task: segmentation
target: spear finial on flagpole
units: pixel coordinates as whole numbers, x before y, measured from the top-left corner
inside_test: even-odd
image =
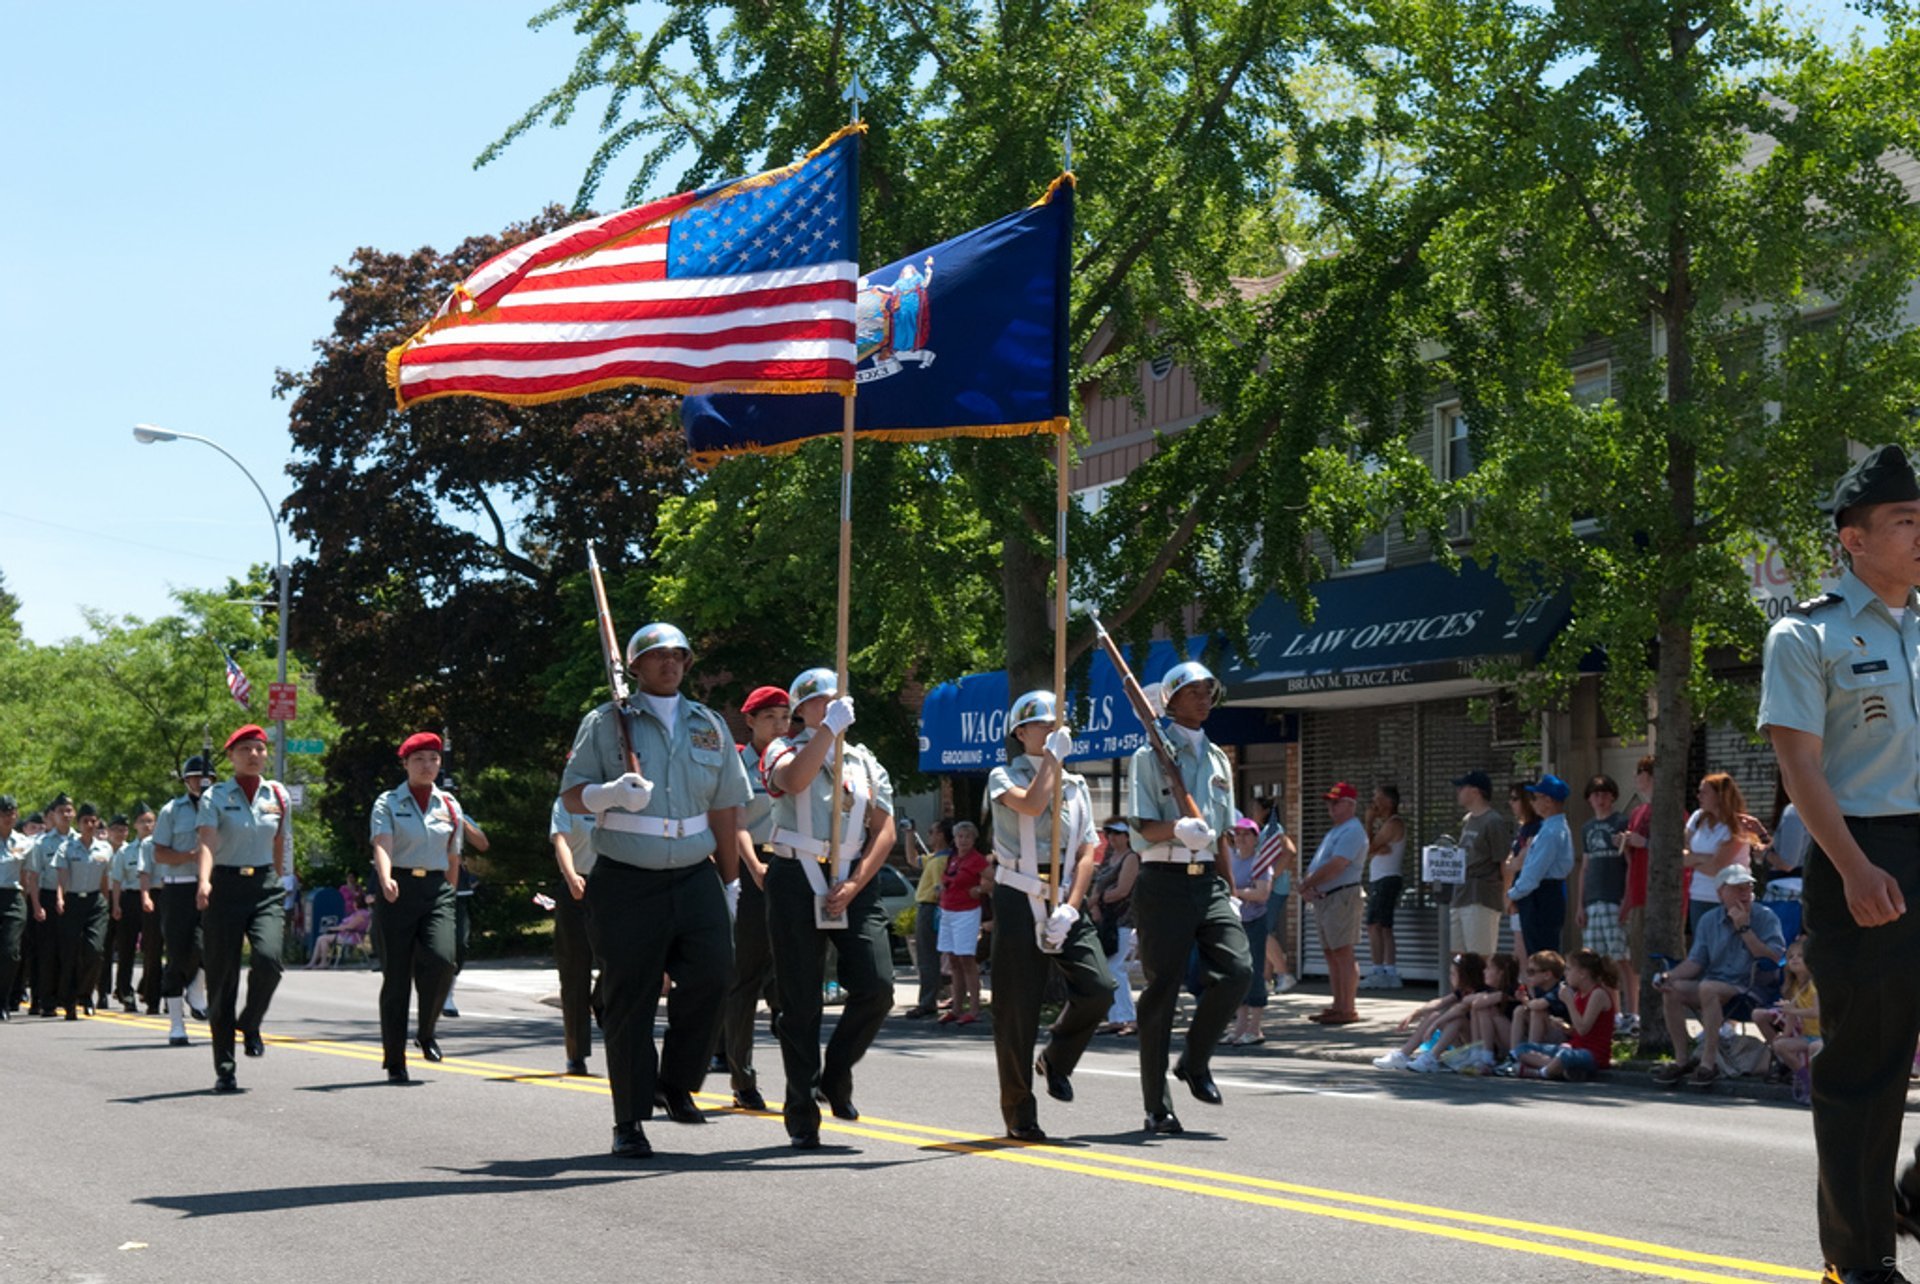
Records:
[[[842,98],[850,104],[850,123],[859,123],[861,119],[861,104],[868,100],[869,96],[861,83],[857,68],[855,68]]]
[[[1063,140],[1063,170],[1067,172],[1073,172],[1073,149],[1072,128],[1070,120],[1066,125]]]

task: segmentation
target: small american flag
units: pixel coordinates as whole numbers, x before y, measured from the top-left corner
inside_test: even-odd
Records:
[[[846,392],[852,387],[855,358],[858,130],[852,125],[796,164],[566,226],[500,254],[472,272],[421,331],[388,354],[388,377],[401,407],[442,396],[474,396],[518,404],[543,403],[630,384],[673,391]]]
[[[1255,853],[1251,876],[1254,882],[1270,875],[1283,852],[1284,831],[1278,824],[1269,826],[1263,834]]]
[[[227,685],[231,695],[243,708],[250,708],[251,684],[244,671],[238,666],[230,655],[223,652],[225,663]]]

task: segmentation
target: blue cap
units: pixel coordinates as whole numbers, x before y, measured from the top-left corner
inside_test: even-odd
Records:
[[[1570,787],[1562,780],[1553,774],[1545,774],[1539,780],[1524,785],[1527,792],[1546,796],[1557,802],[1565,802],[1570,795]]]
[[[1489,799],[1493,797],[1493,782],[1486,771],[1475,770],[1453,779],[1452,783],[1455,788],[1473,786]]]

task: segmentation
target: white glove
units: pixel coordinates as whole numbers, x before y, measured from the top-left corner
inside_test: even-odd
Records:
[[[1174,824],[1174,837],[1176,841],[1193,852],[1200,852],[1212,848],[1216,842],[1218,835],[1204,820],[1194,817],[1183,817]]]
[[[644,810],[650,801],[653,787],[652,783],[639,773],[628,772],[614,780],[599,784],[589,784],[582,790],[582,800],[591,812],[598,814],[615,807],[636,812]]]
[[[1142,693],[1155,717],[1165,716],[1165,699],[1162,684],[1158,682],[1142,685]]]
[[[1238,897],[1230,894],[1229,900],[1231,909],[1236,916],[1240,916],[1243,906],[1243,901]]]
[[[830,700],[826,708],[823,719],[826,730],[832,735],[839,736],[856,721],[852,697],[840,696]]]
[[[1063,944],[1070,928],[1080,918],[1079,914],[1071,905],[1063,903],[1053,910],[1046,923],[1044,934],[1046,944],[1050,947],[1058,947]]]
[[[1045,752],[1059,762],[1064,763],[1066,757],[1072,753],[1074,741],[1071,732],[1063,726],[1055,729],[1048,734],[1044,746]]]

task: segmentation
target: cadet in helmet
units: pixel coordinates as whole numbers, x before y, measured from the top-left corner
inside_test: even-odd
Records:
[[[1038,1124],[1033,1082],[1037,1070],[1054,1100],[1072,1101],[1070,1076],[1112,1000],[1114,989],[1093,925],[1080,912],[1093,877],[1096,836],[1085,778],[1064,771],[1063,760],[1072,752],[1072,734],[1058,718],[1054,693],[1037,689],[1020,696],[1011,707],[1007,726],[1022,752],[990,774],[987,790],[992,809],[994,870],[992,875],[995,930],[992,934],[991,961],[994,984],[994,1038],[1007,1136],[1028,1142],[1046,1139]],[[1050,973],[1056,970],[1065,984],[1067,1002],[1052,1026],[1046,1049],[1034,1060],[1040,1009]],[[1061,893],[1050,907],[1040,875],[1043,864],[1051,867]],[[1061,784],[1060,824],[1054,827],[1055,783]]]
[[[613,1154],[642,1158],[652,1153],[642,1126],[658,1103],[676,1123],[706,1122],[693,1098],[707,1072],[731,961],[731,930],[723,884],[736,876],[739,809],[751,798],[749,781],[722,718],[678,692],[692,657],[684,634],[671,624],[655,623],[638,630],[627,644],[627,664],[639,688],[623,708],[608,701],[582,720],[562,781],[567,809],[596,816],[591,839],[597,857],[586,887],[590,941],[602,967],[605,1045],[615,1118]],[[658,1052],[651,1034],[664,976],[672,978],[667,1031]],[[627,760],[628,742],[638,762],[638,771]]]
[[[1171,668],[1160,683],[1168,723],[1163,730],[1186,788],[1201,813],[1197,818],[1184,814],[1150,744],[1136,751],[1130,765],[1127,812],[1142,857],[1133,898],[1139,956],[1147,982],[1137,1004],[1143,1093],[1148,1133],[1173,1134],[1184,1131],[1173,1110],[1166,1077],[1177,994],[1194,950],[1198,949],[1201,986],[1184,1053],[1172,1070],[1199,1102],[1217,1105],[1222,1100],[1208,1068],[1213,1049],[1248,990],[1253,969],[1247,939],[1230,897],[1231,869],[1222,838],[1236,819],[1229,762],[1224,752],[1208,740],[1202,727],[1221,691],[1218,681],[1203,664],[1187,661]]]
[[[199,854],[196,902],[203,914],[216,1093],[238,1092],[233,1046],[237,1027],[249,1058],[265,1055],[261,1024],[283,971],[284,897],[280,881],[289,858],[290,802],[282,784],[262,778],[267,756],[267,738],[263,728],[250,724],[237,729],[224,744],[235,776],[212,787],[200,798],[197,819]],[[250,949],[246,1003],[238,1006],[243,945]]]
[[[21,884],[22,872],[31,848],[31,840],[17,831],[18,807],[13,795],[0,795],[0,1022],[11,1020],[14,1010],[14,986],[22,955],[22,943],[27,915],[26,899]]]
[[[87,802],[77,812],[78,841],[66,844],[57,856],[57,876],[62,908],[59,942],[60,964],[60,994],[70,1020],[77,1020],[82,1011],[93,1015],[96,983],[101,964],[110,917],[105,890],[113,853],[96,806]]]
[[[201,1008],[187,993],[194,987],[203,962],[201,916],[197,900],[198,870],[198,816],[200,799],[216,780],[209,759],[197,754],[183,764],[180,777],[187,791],[164,804],[154,826],[154,880],[158,886],[157,904],[166,959],[159,992],[170,1023],[169,1046],[186,1047],[189,1042],[185,1021],[189,1008]],[[203,1019],[202,1011],[195,1011],[195,1019]]]
[[[766,784],[774,800],[772,848],[776,858],[766,873],[767,915],[780,1010],[777,1027],[786,1077],[785,1125],[795,1149],[818,1149],[821,1102],[839,1119],[857,1120],[851,1072],[876,1036],[893,1004],[892,960],[884,913],[874,879],[896,837],[891,780],[865,748],[846,744],[839,798],[835,799],[831,755],[836,741],[855,720],[852,698],[838,692],[835,671],[819,667],[800,674],[788,691],[789,706],[804,725],[799,733],[773,740],[762,760]],[[821,1044],[825,948],[831,942],[845,1002],[822,1059]],[[832,812],[837,805],[842,819],[839,851],[830,853]]]
[[[375,799],[370,822],[377,895],[372,909],[382,943],[382,983],[379,1000],[384,1067],[392,1084],[411,1081],[406,1065],[409,990],[418,988],[418,1046],[429,1063],[443,1060],[434,1032],[447,988],[451,983],[455,958],[454,887],[460,868],[458,841],[461,817],[453,797],[436,787],[444,746],[440,735],[422,731],[407,738],[397,749],[406,774],[405,782]]]
[[[739,843],[741,867],[734,921],[734,967],[726,995],[722,1023],[722,1046],[730,1075],[735,1105],[744,1109],[765,1110],[752,1060],[754,1018],[763,995],[772,997],[773,969],[764,887],[773,829],[773,803],[758,765],[764,752],[791,727],[791,711],[787,692],[771,685],[752,690],[741,708],[751,733],[747,744],[736,746],[755,790],[744,811]]]

